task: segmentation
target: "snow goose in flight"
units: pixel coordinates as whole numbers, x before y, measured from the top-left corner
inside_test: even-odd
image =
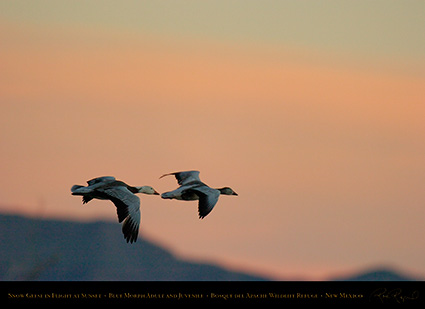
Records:
[[[219,199],[220,194],[227,195],[239,195],[229,187],[225,187],[216,189],[210,187],[201,181],[199,177],[199,171],[184,171],[182,172],[176,172],[162,175],[160,178],[169,175],[173,175],[175,176],[180,187],[173,191],[162,193],[161,196],[164,199],[173,199],[189,201],[192,200],[199,200],[198,209],[199,218],[202,219],[210,213]]]
[[[139,193],[160,195],[159,193],[149,186],[135,187],[130,186],[123,182],[118,180],[111,176],[103,176],[87,181],[88,186],[74,185],[71,189],[72,195],[78,195],[82,196],[83,204],[87,203],[93,199],[108,200],[112,201],[117,208],[118,222],[123,222],[122,231],[127,242],[133,243],[137,241],[138,233],[140,222],[140,199],[134,194]]]

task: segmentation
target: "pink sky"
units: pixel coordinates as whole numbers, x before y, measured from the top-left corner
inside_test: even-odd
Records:
[[[194,41],[183,39],[62,27],[28,26],[5,22],[0,25],[1,54],[0,99],[2,110],[0,114],[0,211],[75,220],[116,219],[113,206],[104,201],[94,201],[85,206],[69,192],[71,186],[97,176],[112,175],[133,185],[151,185],[161,193],[177,187],[174,178],[157,179],[163,173],[191,169],[200,169],[202,180],[214,187],[230,186],[240,193],[238,197],[222,197],[213,212],[202,221],[197,219],[196,203],[162,200],[158,197],[142,196],[142,217],[141,234],[158,241],[177,254],[261,272],[279,279],[292,278],[325,279],[331,275],[383,264],[425,277],[425,245],[423,241],[425,161],[425,84],[424,63],[383,60],[377,63],[353,59],[346,55],[274,45],[225,44],[214,40]]]

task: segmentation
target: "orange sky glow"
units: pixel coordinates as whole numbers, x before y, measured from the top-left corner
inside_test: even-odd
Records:
[[[173,178],[157,179],[164,173],[188,169],[201,170],[201,179],[212,186],[232,186],[239,197],[222,197],[213,212],[201,222],[197,218],[195,204],[142,196],[142,217],[141,234],[158,241],[178,254],[194,258],[215,261],[238,268],[253,269],[279,279],[290,278],[324,279],[331,274],[382,264],[393,265],[414,274],[425,276],[425,246],[423,241],[425,161],[425,73],[399,70],[404,64],[383,60],[380,65],[372,66],[364,62],[349,61],[350,57],[284,47],[231,45],[211,40],[200,42],[129,34],[125,36],[104,32],[85,32],[81,29],[30,27],[3,22],[0,26],[0,40],[7,43],[0,50],[0,98],[2,111],[0,115],[0,210],[4,212],[79,220],[116,219],[112,207],[103,201],[94,201],[85,206],[69,192],[71,186],[97,176],[112,175],[134,185],[151,185],[161,193],[177,186]]]

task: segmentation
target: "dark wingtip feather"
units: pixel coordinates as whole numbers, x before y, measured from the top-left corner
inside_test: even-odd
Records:
[[[131,217],[128,217],[124,222],[122,227],[122,231],[127,242],[128,244],[128,242],[132,243],[137,241],[138,235],[138,230],[139,230],[136,222],[131,219]]]

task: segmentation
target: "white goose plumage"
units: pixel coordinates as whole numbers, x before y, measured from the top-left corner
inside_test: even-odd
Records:
[[[200,171],[183,171],[181,172],[177,172],[165,174],[160,177],[161,178],[165,176],[171,175],[175,176],[180,187],[173,191],[162,193],[161,196],[164,199],[191,200],[199,200],[198,209],[199,218],[202,219],[210,213],[218,201],[220,194],[227,195],[239,195],[228,187],[216,189],[210,187],[201,181],[199,177]]]
[[[105,176],[92,179],[88,181],[87,180],[88,186],[75,185],[71,188],[72,195],[78,195],[82,196],[83,204],[87,203],[93,199],[108,200],[112,201],[117,208],[118,222],[123,222],[122,231],[127,242],[133,243],[137,241],[141,215],[140,212],[140,199],[134,194],[137,193],[152,194],[159,195],[159,193],[149,186],[135,187],[130,186],[123,182],[118,180],[111,176]]]

